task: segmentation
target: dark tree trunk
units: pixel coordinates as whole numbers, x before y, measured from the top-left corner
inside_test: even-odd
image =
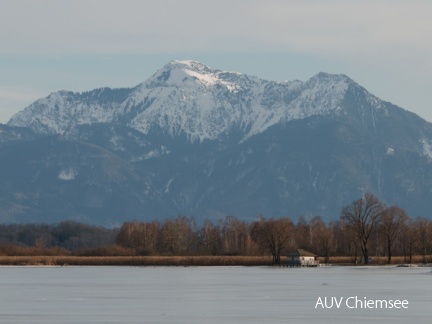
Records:
[[[409,249],[409,264],[413,263],[412,262],[412,244],[410,244]]]
[[[391,250],[391,244],[390,240],[388,240],[387,245],[388,260],[387,263],[390,264],[391,264],[392,253]]]
[[[363,250],[364,264],[369,264],[369,257],[368,248],[366,247],[364,247]]]

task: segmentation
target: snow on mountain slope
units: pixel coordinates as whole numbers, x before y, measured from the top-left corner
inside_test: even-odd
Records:
[[[62,134],[69,128],[77,125],[112,122],[115,118],[121,102],[123,102],[130,92],[130,89],[118,89],[102,88],[91,91],[82,93],[77,93],[66,91],[60,91],[52,93],[47,97],[38,100],[12,117],[8,124],[12,126],[20,126],[24,127],[29,126],[34,130],[41,133],[49,133]]]
[[[227,134],[234,125],[244,131],[244,139],[257,134],[278,123],[319,114],[338,113],[341,109],[340,105],[349,84],[354,82],[345,76],[320,74],[305,83],[298,81],[281,83],[264,80],[237,73],[213,70],[198,62],[192,61],[172,61],[141,85],[137,89],[125,103],[126,109],[138,109],[142,103],[151,102],[150,106],[142,111],[131,121],[130,126],[144,133],[149,132],[151,128],[157,126],[166,131],[173,136],[183,132],[193,140],[215,139],[222,134]]]
[[[344,97],[350,83],[354,82],[344,75],[332,75],[321,73],[312,78],[303,86],[303,90],[297,98],[290,104],[288,118],[291,119],[299,119],[318,114],[323,114],[333,112],[339,113],[342,109],[341,102]]]
[[[227,72],[210,68],[200,62],[189,61],[171,61],[146,81],[133,89],[101,89],[81,94],[61,91],[39,100],[14,116],[8,123],[13,126],[29,126],[39,132],[57,133],[62,134],[69,128],[78,125],[100,123],[121,122],[145,134],[156,127],[173,136],[183,133],[192,140],[215,139],[224,134],[228,134],[233,128],[242,130],[244,139],[262,132],[275,124],[308,117],[314,115],[340,114],[343,108],[342,103],[347,89],[352,85],[360,87],[346,76],[321,73],[315,76],[308,81],[278,82],[269,81],[234,72]],[[377,108],[381,102],[376,102]]]

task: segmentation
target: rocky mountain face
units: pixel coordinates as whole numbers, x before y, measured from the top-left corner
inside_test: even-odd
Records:
[[[133,88],[121,89],[104,88],[82,93],[59,91],[35,102],[11,118],[7,125],[0,125],[0,222],[57,222],[65,218],[112,226],[131,219],[158,219],[180,215],[194,216],[199,220],[231,215],[243,218],[290,216],[321,216],[325,219],[338,219],[341,208],[369,190],[388,204],[398,204],[413,216],[429,216],[432,182],[432,125],[414,114],[381,100],[346,76],[321,73],[307,81],[273,82],[237,73],[212,69],[196,61],[172,61],[143,83]]]

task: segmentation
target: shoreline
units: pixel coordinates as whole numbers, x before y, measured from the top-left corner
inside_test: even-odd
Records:
[[[270,256],[0,256],[0,266],[274,266],[278,266],[271,263],[272,259]],[[334,257],[334,259],[330,258],[329,263],[319,263],[323,266],[394,266],[404,267],[431,266],[431,263],[424,265],[416,259],[411,264],[398,260],[391,264],[375,262],[366,265],[352,262],[347,262],[349,258]]]

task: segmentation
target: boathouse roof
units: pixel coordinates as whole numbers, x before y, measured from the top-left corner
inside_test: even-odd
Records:
[[[303,249],[298,249],[296,250],[291,252],[286,255],[289,256],[303,256],[316,257],[317,255],[311,252],[307,251]]]

